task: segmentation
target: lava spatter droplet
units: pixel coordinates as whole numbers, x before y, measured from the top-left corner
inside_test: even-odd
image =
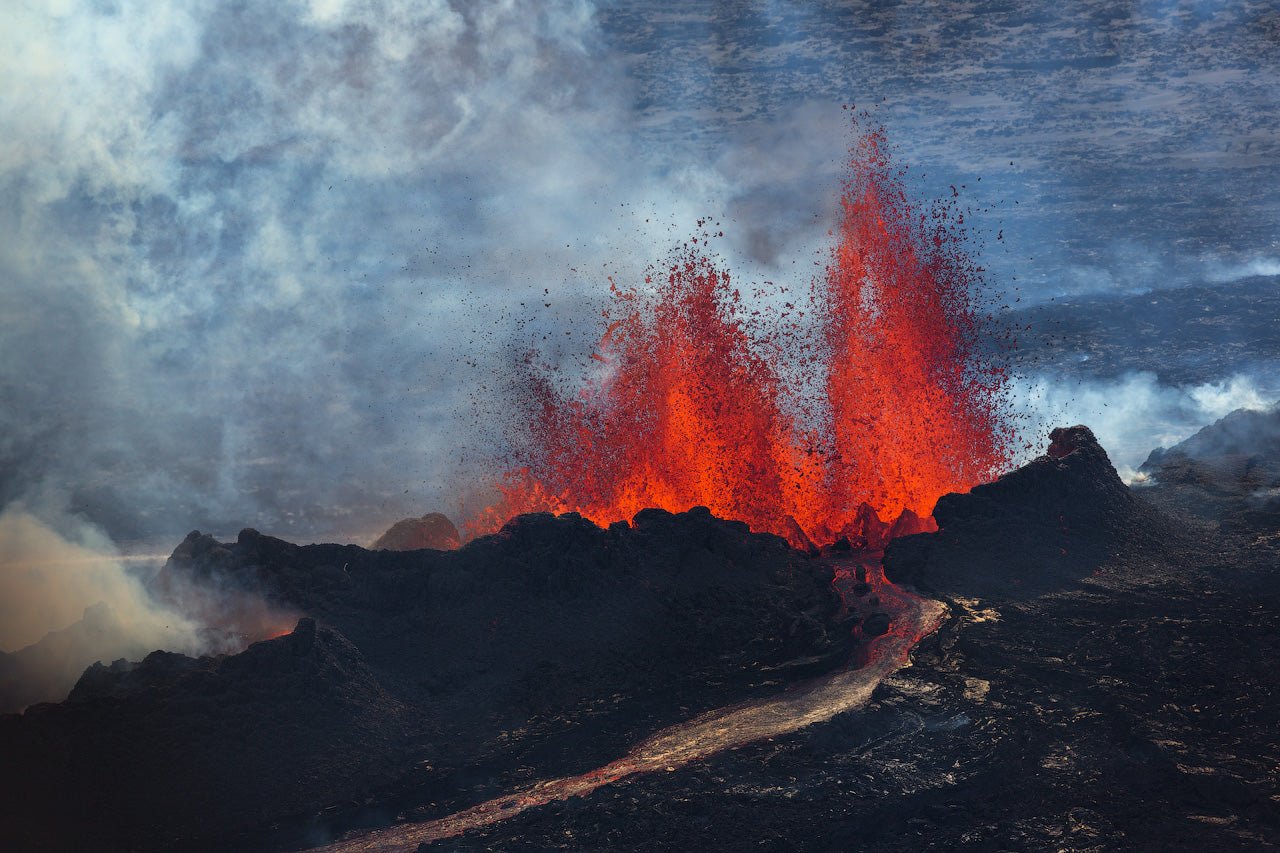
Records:
[[[793,299],[760,344],[758,311],[746,312],[754,326],[743,322],[740,289],[703,240],[685,243],[661,270],[652,270],[642,294],[611,286],[616,306],[593,357],[599,366],[592,381],[567,394],[548,372],[528,367],[521,400],[527,435],[499,487],[503,498],[468,525],[472,534],[493,531],[518,512],[575,511],[600,524],[628,519],[647,506],[679,511],[701,504],[715,513],[785,537],[795,545],[832,541],[869,509],[889,523],[908,512],[926,518],[940,495],[967,489],[999,472],[1010,461],[1006,374],[982,346],[983,316],[974,297],[982,285],[981,271],[968,255],[962,216],[951,202],[922,211],[909,200],[902,171],[893,165],[883,128],[857,135],[841,192],[839,223],[824,274],[811,284],[808,324],[801,328]],[[787,380],[789,364],[801,364],[819,380],[805,389]]]

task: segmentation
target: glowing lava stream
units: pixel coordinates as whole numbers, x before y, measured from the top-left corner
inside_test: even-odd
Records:
[[[714,710],[656,733],[618,760],[582,775],[541,781],[531,786],[434,821],[388,827],[318,849],[328,853],[413,850],[421,843],[439,840],[502,821],[530,808],[586,794],[632,775],[672,769],[767,738],[787,735],[865,704],[881,680],[910,664],[909,653],[917,642],[937,630],[947,609],[942,603],[912,594],[885,581],[878,566],[870,567],[878,577],[869,577],[886,610],[896,614],[889,633],[872,640],[867,664],[859,669],[843,670],[814,680],[781,695]]]

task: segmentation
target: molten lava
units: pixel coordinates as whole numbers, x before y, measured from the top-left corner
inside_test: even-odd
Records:
[[[606,313],[607,328],[599,344],[597,376],[573,395],[560,390],[550,372],[529,368],[525,406],[529,441],[500,487],[503,498],[469,526],[473,533],[489,532],[522,511],[575,511],[600,524],[629,519],[646,506],[678,511],[697,505],[787,538],[794,545],[861,537],[871,544],[893,534],[933,528],[928,517],[937,498],[986,480],[1009,462],[1005,372],[979,346],[983,319],[975,301],[982,275],[964,250],[963,216],[947,205],[921,212],[908,199],[903,175],[892,166],[882,129],[858,136],[841,193],[841,214],[825,275],[811,286],[807,326],[794,319],[762,340],[751,335],[733,279],[696,238],[680,249],[661,273],[651,272],[641,292],[611,288],[620,310]],[[783,381],[799,367],[809,381]]]

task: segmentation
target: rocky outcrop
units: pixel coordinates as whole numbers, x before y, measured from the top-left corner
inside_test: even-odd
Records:
[[[291,634],[252,645],[241,654],[198,659],[157,651],[138,663],[97,664],[86,671],[64,704],[35,706],[22,716],[0,717],[0,753],[6,756],[0,776],[0,846],[10,849],[127,849],[162,846],[174,840],[227,835],[325,802],[355,796],[391,781],[398,770],[404,741],[403,706],[378,684],[355,647],[332,628],[303,618]]]
[[[1172,510],[1223,527],[1227,532],[1248,533],[1259,530],[1280,530],[1280,407],[1264,411],[1236,410],[1171,448],[1154,450],[1138,471],[1147,478],[1154,499]]]
[[[891,524],[881,520],[875,509],[865,502],[859,505],[854,517],[840,532],[840,536],[848,541],[853,549],[860,550],[882,550],[889,540]]]
[[[891,557],[904,545],[938,541],[965,544],[964,563],[939,545],[922,571],[926,580],[956,585],[950,619],[912,652],[912,666],[880,684],[869,704],[799,733],[554,803],[431,846],[430,851],[555,850],[856,850],[862,853],[899,853],[904,850],[1023,851],[1273,851],[1280,842],[1280,787],[1275,756],[1280,754],[1280,698],[1275,675],[1280,643],[1280,538],[1261,529],[1239,538],[1218,536],[1191,523],[1188,536],[1145,536],[1137,549],[1111,538],[1117,552],[1092,569],[1056,565],[1034,549],[1025,560],[949,538],[973,519],[950,518],[941,533],[891,543]],[[1027,597],[1016,584],[975,601],[959,572],[1009,571],[1016,578],[1056,569],[1087,570],[1087,575],[1057,574],[1058,590]],[[1035,467],[1046,490],[1073,489],[1063,478],[1108,479],[1101,464],[1075,471],[1069,455]],[[1157,487],[1132,490],[1138,520]],[[1092,537],[1097,529],[1082,524],[1067,542],[1054,538],[1053,548]],[[1126,529],[1097,515],[1093,519],[1112,538]],[[1055,536],[1056,528],[1026,516],[1040,536]],[[1045,496],[1047,515],[1067,509]],[[1113,482],[1093,494],[1115,493]],[[1127,516],[1126,501],[1112,506]],[[881,618],[862,628],[880,629]]]
[[[940,501],[941,532],[896,540],[887,547],[891,573],[949,594],[952,617],[912,652],[912,666],[881,683],[868,705],[797,733],[534,809],[431,846],[430,850],[663,850],[720,849],[851,850],[890,853],[909,849],[1141,851],[1268,850],[1280,842],[1280,793],[1274,756],[1280,753],[1280,692],[1275,689],[1275,662],[1280,654],[1280,536],[1262,527],[1233,538],[1152,505],[1166,485],[1126,491],[1086,429],[1056,432],[1051,453],[992,485]],[[860,625],[865,634],[893,626],[872,612]]]
[[[1156,469],[1166,460],[1179,456],[1197,459],[1207,459],[1243,456],[1274,464],[1280,464],[1280,408],[1274,407],[1265,410],[1243,409],[1235,410],[1214,423],[1204,427],[1190,437],[1168,449],[1160,448],[1153,451],[1141,470]]]
[[[935,532],[938,528],[936,521],[931,517],[922,518],[910,509],[908,508],[903,510],[890,528],[888,534],[888,541],[904,536],[913,535],[920,533]]]
[[[824,626],[840,603],[830,588],[831,572],[789,548],[780,537],[750,533],[744,524],[716,519],[703,508],[684,513],[644,510],[631,525],[617,524],[605,530],[574,514],[518,516],[498,534],[477,539],[458,551],[379,552],[338,545],[297,546],[245,529],[233,544],[192,533],[176,551],[163,572],[168,576],[221,577],[225,582],[252,586],[272,600],[334,624],[357,643],[381,677],[392,682],[448,684],[465,691],[477,673],[487,673],[486,684],[507,689],[553,668],[567,677],[554,680],[567,702],[632,669],[627,678],[652,670],[655,658],[684,671],[704,655],[727,656],[744,666],[815,652],[836,641]],[[520,705],[518,695],[487,697]]]
[[[170,591],[195,582],[254,591],[279,608],[307,614],[292,634],[252,645],[242,654],[198,659],[156,652],[138,664],[96,665],[83,675],[67,702],[0,719],[0,781],[5,787],[0,824],[22,834],[0,838],[0,846],[75,846],[109,823],[112,835],[97,840],[96,848],[161,848],[173,842],[217,847],[241,829],[279,822],[300,811],[362,800],[374,786],[399,777],[402,789],[426,786],[441,796],[465,796],[478,782],[531,767],[555,774],[621,752],[657,728],[702,710],[785,687],[784,677],[815,674],[850,661],[858,640],[834,590],[830,565],[789,548],[783,540],[696,509],[677,514],[651,509],[605,530],[576,515],[526,515],[458,550],[371,551],[343,544],[299,546],[247,529],[229,544],[194,531],[175,549],[159,580]]]
[[[411,551],[420,549],[453,550],[460,546],[460,536],[454,524],[442,513],[429,513],[419,518],[411,518],[398,521],[373,543],[371,550]]]
[[[88,665],[103,655],[139,658],[152,651],[123,624],[106,604],[100,603],[86,609],[81,620],[63,629],[50,632],[34,644],[9,653],[0,652],[0,713],[17,712],[34,703],[58,701],[64,698]]]
[[[1089,573],[1119,547],[1134,548],[1149,540],[1162,522],[1139,504],[1120,478],[1091,431],[1083,425],[1052,430],[1047,454],[967,493],[943,495],[933,511],[939,533],[898,538],[889,545],[884,560],[886,575],[893,582],[910,584],[944,594],[985,595],[995,592],[1031,595],[1057,588]]]

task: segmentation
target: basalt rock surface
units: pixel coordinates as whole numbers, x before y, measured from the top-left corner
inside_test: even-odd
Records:
[[[9,653],[0,652],[0,714],[17,712],[34,703],[57,701],[65,697],[83,672],[91,654],[110,653],[140,658],[152,650],[132,636],[128,626],[122,623],[105,603],[86,608],[82,619],[63,629],[50,632],[33,644]]]
[[[457,551],[372,552],[350,545],[297,546],[245,529],[234,544],[193,533],[176,551],[163,573],[215,578],[261,590],[268,598],[337,626],[362,650],[378,677],[402,695],[423,701],[519,711],[526,715],[568,708],[626,685],[628,689],[658,690],[684,678],[700,679],[713,662],[719,679],[796,657],[827,653],[835,659],[850,652],[846,636],[830,630],[840,602],[831,590],[831,571],[791,550],[777,537],[750,533],[742,523],[721,521],[703,509],[675,515],[657,509],[638,513],[634,525],[618,524],[604,530],[576,515],[521,515],[496,535],[484,537]]]
[[[320,803],[368,792],[392,780],[397,769],[393,754],[405,745],[404,708],[378,684],[356,649],[336,631],[307,618],[290,634],[253,645],[241,654],[197,659],[156,651],[135,665],[123,660],[88,668],[65,703],[37,705],[23,715],[0,717],[0,752],[3,756],[0,845],[7,849],[127,849],[165,846],[183,839],[202,843]]]
[[[1036,595],[1074,583],[1120,552],[1135,552],[1155,545],[1172,531],[1172,522],[1138,502],[1116,473],[1105,452],[1087,426],[1053,429],[1048,453],[990,483],[979,485],[966,494],[947,494],[938,501],[933,514],[940,529],[938,533],[897,538],[886,550],[884,562],[887,579],[942,594],[955,593],[983,596],[998,592],[1005,596]]]
[[[1212,500],[1188,515],[1192,492],[1182,490],[1174,501],[1164,481],[1128,492],[1086,429],[1055,432],[1052,452],[990,485],[939,501],[940,532],[891,542],[885,561],[892,575],[948,602],[952,617],[916,650],[912,667],[883,682],[868,705],[786,738],[749,746],[672,772],[631,778],[583,797],[530,810],[511,820],[434,844],[429,850],[969,850],[1155,851],[1260,850],[1280,848],[1280,550],[1280,527]],[[1260,447],[1245,454],[1279,461]]]
[[[862,635],[855,628],[875,607],[860,600],[844,611],[827,564],[790,549],[783,540],[695,509],[678,515],[652,509],[604,530],[575,515],[526,515],[459,550],[373,551],[342,545],[297,546],[247,529],[231,544],[194,532],[175,550],[157,582],[161,590],[193,581],[261,594],[275,606],[307,615],[292,634],[252,645],[242,654],[197,660],[157,651],[138,664],[96,665],[83,675],[67,701],[0,718],[0,848],[15,849],[41,842],[70,848],[92,838],[99,849],[212,848],[267,849],[306,844],[348,826],[385,820],[403,806],[484,796],[527,778],[586,770],[660,727],[705,709],[784,689],[787,678],[813,675],[849,662]]]
[[[850,654],[850,638],[871,637],[893,623],[867,583],[852,584],[852,612],[841,612],[829,596],[833,559],[857,562],[851,543],[813,558],[700,511],[677,515],[652,511],[604,531],[574,517],[529,516],[456,552],[371,552],[348,546],[296,546],[246,530],[233,544],[194,534],[177,550],[165,572],[248,586],[317,619],[315,644],[359,648],[359,659],[333,651],[337,666],[306,669],[283,699],[266,687],[281,678],[275,650],[264,670],[234,661],[303,642],[309,626],[231,658],[196,661],[167,655],[87,673],[68,702],[0,719],[0,755],[18,757],[4,778],[0,827],[6,832],[33,816],[62,842],[68,820],[103,827],[129,813],[130,846],[276,850],[320,844],[346,828],[438,817],[550,776],[586,772],[618,757],[647,733],[705,710],[786,687],[788,671],[812,678]],[[951,618],[915,651],[913,666],[884,681],[865,707],[801,731],[658,773],[637,776],[435,844],[430,850],[777,850],[1261,850],[1280,846],[1280,527],[1248,509],[1244,481],[1220,480],[1214,490],[1162,480],[1133,491],[1124,486],[1087,428],[1056,430],[1048,454],[993,483],[938,502],[939,532],[904,536],[889,544],[884,562],[890,577],[947,602]],[[331,772],[301,749],[294,764],[273,745],[312,731],[336,742]],[[246,814],[219,825],[216,839],[177,799],[201,785],[209,815]],[[234,766],[265,774],[252,803],[221,772]],[[157,832],[148,797],[191,822]],[[134,750],[153,756],[119,775],[112,776],[106,758]],[[139,799],[111,788],[155,768],[157,778]],[[270,761],[301,772],[298,799],[279,799],[295,777],[270,776]],[[263,713],[276,727],[237,745]],[[318,721],[292,730],[286,722],[308,712]],[[1265,448],[1244,448],[1244,455],[1274,462]]]
[[[429,513],[419,518],[411,518],[398,521],[373,543],[371,550],[390,550],[403,551],[423,549],[450,550],[460,547],[460,536],[454,524],[442,513]]]
[[[1204,428],[1186,440],[1170,448],[1154,450],[1138,471],[1148,478],[1147,484],[1157,486],[1152,492],[1153,498],[1172,511],[1192,517],[1225,535],[1251,535],[1255,530],[1280,528],[1280,407],[1263,411],[1239,410]]]

